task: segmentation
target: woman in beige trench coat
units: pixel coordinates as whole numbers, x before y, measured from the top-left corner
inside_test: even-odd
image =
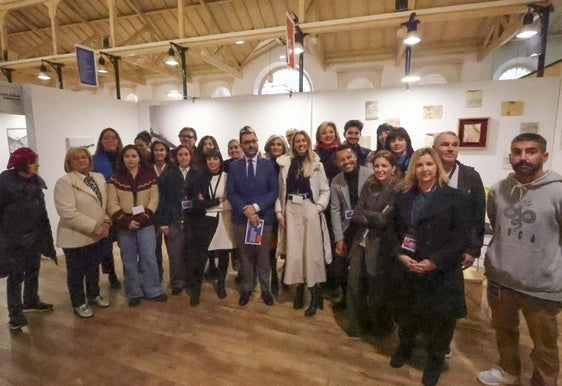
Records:
[[[329,235],[323,211],[329,204],[329,187],[324,168],[317,155],[313,152],[310,138],[306,132],[301,130],[293,136],[291,146],[291,153],[278,158],[277,162],[280,167],[279,179],[280,183],[279,196],[276,203],[276,214],[280,225],[285,231],[286,264],[284,280],[285,284],[298,284],[296,297],[293,306],[296,310],[304,307],[304,285],[308,287],[311,293],[311,303],[304,316],[313,316],[318,308],[323,309],[323,303],[319,283],[326,281],[325,264],[331,262],[331,252]]]

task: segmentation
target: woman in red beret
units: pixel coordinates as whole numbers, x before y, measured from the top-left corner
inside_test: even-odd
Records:
[[[38,282],[41,254],[56,260],[56,253],[54,248],[52,234],[45,204],[43,191],[46,187],[44,180],[37,175],[39,165],[37,153],[26,147],[18,149],[11,154],[6,170],[0,174],[0,265],[4,274],[8,276],[7,283],[7,300],[10,320],[9,325],[12,330],[18,330],[27,325],[27,320],[23,312],[35,312],[49,311],[53,309],[53,305],[40,301],[38,294]],[[24,283],[23,298],[22,303],[22,283]]]

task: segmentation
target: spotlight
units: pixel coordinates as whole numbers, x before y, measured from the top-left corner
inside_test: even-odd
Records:
[[[170,66],[174,66],[174,67],[179,65],[179,63],[175,55],[173,47],[170,47],[168,51],[168,55],[165,61],[166,64]]]
[[[45,80],[50,80],[51,78],[47,71],[46,65],[42,64],[40,66],[40,71],[38,75],[38,79]]]
[[[422,41],[417,31],[417,25],[421,22],[416,18],[416,14],[415,12],[410,15],[408,22],[401,24],[407,27],[407,34],[403,41],[405,45],[412,46]]]
[[[100,56],[98,60],[98,63],[97,72],[101,74],[107,74],[108,72],[107,68],[105,65],[105,60]]]
[[[537,35],[538,33],[537,29],[533,26],[534,20],[534,16],[531,10],[529,10],[525,15],[523,21],[523,27],[520,31],[516,36],[517,38],[522,39],[527,39]]]

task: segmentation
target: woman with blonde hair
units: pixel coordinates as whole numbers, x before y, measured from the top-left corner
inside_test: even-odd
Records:
[[[335,161],[337,149],[341,142],[340,135],[334,122],[328,121],[324,121],[318,126],[315,137],[316,137],[316,144],[314,149],[319,156],[325,170],[329,183],[340,171]]]
[[[55,206],[60,217],[57,232],[57,246],[63,249],[66,258],[67,276],[67,284],[74,313],[81,318],[87,318],[93,316],[93,312],[88,306],[94,304],[100,307],[108,307],[111,303],[100,295],[99,278],[99,267],[103,253],[103,246],[102,239],[108,236],[111,224],[109,217],[106,212],[107,200],[107,193],[106,184],[103,174],[90,171],[93,165],[91,154],[83,147],[73,147],[68,150],[65,158],[64,167],[66,174],[57,181],[54,189]]]
[[[313,152],[310,138],[305,131],[301,130],[294,135],[291,147],[291,153],[278,158],[277,162],[280,168],[279,179],[279,195],[275,207],[277,218],[281,227],[286,230],[286,258],[284,282],[288,285],[297,283],[297,292],[293,306],[296,310],[304,307],[304,288],[306,284],[312,295],[310,306],[305,312],[305,316],[313,316],[318,308],[323,309],[323,301],[319,284],[326,280],[325,264],[331,262],[331,250],[328,230],[323,211],[329,206],[329,187],[324,168],[317,155]]]
[[[426,336],[425,342],[428,359],[423,372],[422,383],[427,386],[437,384],[455,327],[456,319],[466,315],[466,306],[464,296],[462,268],[463,252],[469,243],[467,226],[468,206],[468,200],[462,192],[447,185],[448,177],[436,152],[430,146],[413,152],[409,166],[401,187],[402,192],[396,195],[393,216],[394,231],[396,236],[393,255],[397,257],[401,264],[403,279],[400,287],[395,288],[399,293],[397,300],[397,314],[399,346],[390,360],[390,365],[395,368],[402,367],[411,356],[416,336],[421,334]]]

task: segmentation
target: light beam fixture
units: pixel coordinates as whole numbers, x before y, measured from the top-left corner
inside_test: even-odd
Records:
[[[298,18],[295,14],[295,42],[294,53],[298,54],[299,60],[299,92],[303,92],[304,84],[304,40],[308,33],[304,33],[298,24]]]
[[[186,54],[189,48],[183,47],[170,41],[170,47],[168,51],[168,56],[165,61],[166,64],[170,66],[176,66],[181,63],[182,75],[183,99],[188,99],[187,90],[187,77]],[[175,51],[177,51],[180,57],[180,62],[178,62],[175,56]]]
[[[98,63],[103,66],[107,74],[107,69],[105,66],[105,61],[104,57],[108,59],[111,63],[113,67],[115,76],[116,94],[116,98],[120,100],[121,99],[120,86],[119,62],[121,58],[120,56],[117,56],[100,51],[100,57]],[[98,68],[98,72],[103,73],[99,67]]]
[[[173,48],[172,43],[170,43],[171,45],[168,51],[168,55],[166,59],[165,58],[165,63],[169,66],[170,66],[174,67],[179,65],[179,63],[176,57],[175,58],[175,53]]]
[[[412,12],[408,21],[401,25],[407,27],[407,32],[406,36],[403,41],[407,46],[412,46],[418,44],[421,40],[421,39],[417,31],[417,26],[420,22],[416,17],[415,11],[413,14]]]
[[[42,80],[50,80],[51,78],[47,71],[45,64],[47,64],[53,68],[57,74],[58,86],[59,89],[63,89],[62,67],[64,67],[64,64],[54,62],[44,59],[41,62],[40,71],[38,75],[38,78]]]
[[[12,72],[16,71],[13,69],[8,68],[0,67],[0,71],[6,76],[8,82],[11,83],[12,83]]]
[[[536,28],[533,24],[534,24],[534,15],[530,8],[527,13],[525,15],[523,19],[523,27],[516,36],[519,39],[527,39],[537,35],[539,33],[538,32]]]
[[[108,72],[107,68],[105,65],[106,63],[104,58],[100,55],[99,59],[98,60],[97,72],[101,74],[107,74]]]
[[[541,23],[540,32],[540,47],[538,56],[537,71],[537,77],[543,77],[544,75],[545,61],[547,45],[547,40],[549,25],[550,13],[554,11],[553,5],[551,4],[544,6],[532,3],[534,4],[529,4],[529,11],[525,14],[523,22],[524,22],[524,27],[517,36],[519,38],[528,38],[534,36],[530,34],[528,27],[531,27],[534,19],[533,12],[537,14]]]

